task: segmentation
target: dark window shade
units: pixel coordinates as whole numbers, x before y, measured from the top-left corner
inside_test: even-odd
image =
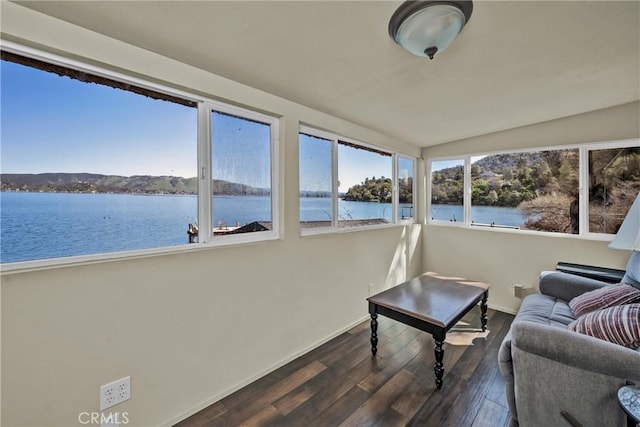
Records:
[[[339,139],[338,143],[349,147],[366,151],[378,154],[385,156],[391,157],[392,155],[391,153],[379,150],[378,150],[374,148],[367,147],[352,143],[340,140]]]
[[[191,107],[197,107],[197,102],[185,99],[160,92],[148,89],[111,79],[91,74],[81,71],[53,64],[5,51],[1,51],[0,59],[57,74],[88,83],[93,83],[107,86],[131,92],[155,99],[171,102]]]
[[[319,137],[315,135],[302,132],[299,132],[300,135],[303,135],[312,138],[316,139],[330,142],[331,140],[325,138]]]
[[[232,114],[216,110],[212,110],[212,114],[213,113],[220,115],[238,119],[243,120],[249,122],[270,126],[269,122],[264,122],[256,120],[242,116]]]

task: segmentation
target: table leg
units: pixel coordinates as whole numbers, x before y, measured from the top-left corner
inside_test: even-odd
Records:
[[[481,303],[481,318],[482,332],[486,331],[487,319],[488,321],[487,314],[487,309],[488,291],[486,291],[483,296]]]
[[[435,380],[437,389],[440,390],[442,387],[443,382],[442,380],[444,371],[443,358],[444,352],[443,347],[444,339],[440,340],[434,337],[435,345],[435,357],[434,370],[436,378]]]
[[[377,319],[378,315],[375,313],[371,313],[371,319],[370,323],[371,327],[371,336],[370,340],[371,344],[371,349],[373,356],[375,356],[377,352],[377,342],[378,344],[377,332],[378,324]]]

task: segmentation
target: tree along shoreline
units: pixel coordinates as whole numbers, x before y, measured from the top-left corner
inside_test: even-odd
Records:
[[[392,179],[383,177],[377,178],[375,176],[370,179],[366,178],[361,184],[357,184],[349,188],[347,192],[343,195],[342,200],[348,201],[390,203],[392,202]],[[399,203],[412,203],[412,178],[400,180],[398,188],[399,192]]]
[[[523,153],[502,154],[487,156],[471,164],[471,205],[476,206],[519,208],[526,218],[525,228],[540,231],[578,233],[579,226],[578,185],[578,149],[565,149]],[[596,232],[615,233],[640,189],[640,147],[596,150],[589,151],[588,167],[589,173],[588,193],[589,209],[589,231]],[[434,171],[431,175],[431,204],[462,205],[464,198],[464,172],[462,164]]]

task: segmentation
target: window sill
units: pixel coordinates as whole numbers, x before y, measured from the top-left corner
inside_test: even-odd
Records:
[[[108,253],[84,255],[6,263],[0,265],[0,274],[4,275],[35,271],[59,268],[80,266],[108,262],[129,260],[174,254],[178,254],[229,247],[279,240],[279,235],[275,230],[255,233],[249,233],[242,235],[220,237],[210,242],[144,249]]]
[[[467,228],[464,222],[459,222],[439,220],[427,220],[426,225],[432,225],[446,227],[450,227]],[[470,228],[472,227],[467,227]]]
[[[330,234],[341,234],[362,231],[369,231],[373,230],[395,228],[409,226],[419,224],[416,222],[405,221],[395,224],[373,225],[367,226],[345,227],[343,228],[335,227],[302,228],[300,228],[300,236],[303,237]]]
[[[614,235],[596,233],[572,234],[552,232],[520,229],[493,227],[482,227],[469,225],[460,222],[428,221],[426,225],[440,227],[454,227],[471,230],[485,232],[491,232],[526,235],[532,236],[553,237],[575,239],[595,241],[600,241],[609,242],[613,239]]]

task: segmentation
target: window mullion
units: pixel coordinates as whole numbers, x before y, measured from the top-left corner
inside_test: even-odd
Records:
[[[397,225],[398,221],[399,199],[399,157],[395,152],[392,156],[392,219],[392,223]]]
[[[421,218],[422,218],[419,222],[424,222],[425,217],[423,212],[422,217],[418,217],[418,213],[419,211],[418,207],[421,206],[418,202],[418,195],[417,191],[418,185],[418,164],[420,160],[418,158],[414,158],[412,163],[412,184],[411,189],[412,193],[412,201],[411,218],[412,223],[416,223]],[[424,177],[423,175],[422,182],[424,182]],[[423,202],[422,206],[426,207]]]
[[[586,236],[589,232],[589,213],[588,215],[589,205],[588,195],[589,189],[588,150],[587,148],[579,148],[579,162],[578,166],[579,174],[578,190],[579,212],[579,236]]]
[[[212,192],[211,149],[212,140],[211,135],[211,106],[206,103],[201,102],[198,106],[198,213],[199,243],[205,243],[211,241],[212,237]]]
[[[425,211],[422,216],[423,221],[422,222],[423,224],[427,224],[432,222],[432,217],[431,213],[432,209],[432,200],[433,186],[432,177],[433,161],[426,161],[425,168],[425,175],[424,179],[425,181],[426,195],[426,199],[424,204],[425,208]]]
[[[281,221],[280,210],[281,206],[280,175],[280,129],[277,122],[270,123],[270,142],[271,164],[271,214],[272,230],[277,236],[281,237],[281,232],[284,228],[284,224],[280,227]]]
[[[463,171],[464,175],[463,180],[463,207],[464,225],[468,227],[471,223],[470,214],[471,210],[472,194],[471,171],[471,159],[469,155],[464,158],[464,167]]]
[[[332,227],[338,228],[339,196],[338,191],[339,191],[338,158],[338,142],[335,137],[332,141]]]

